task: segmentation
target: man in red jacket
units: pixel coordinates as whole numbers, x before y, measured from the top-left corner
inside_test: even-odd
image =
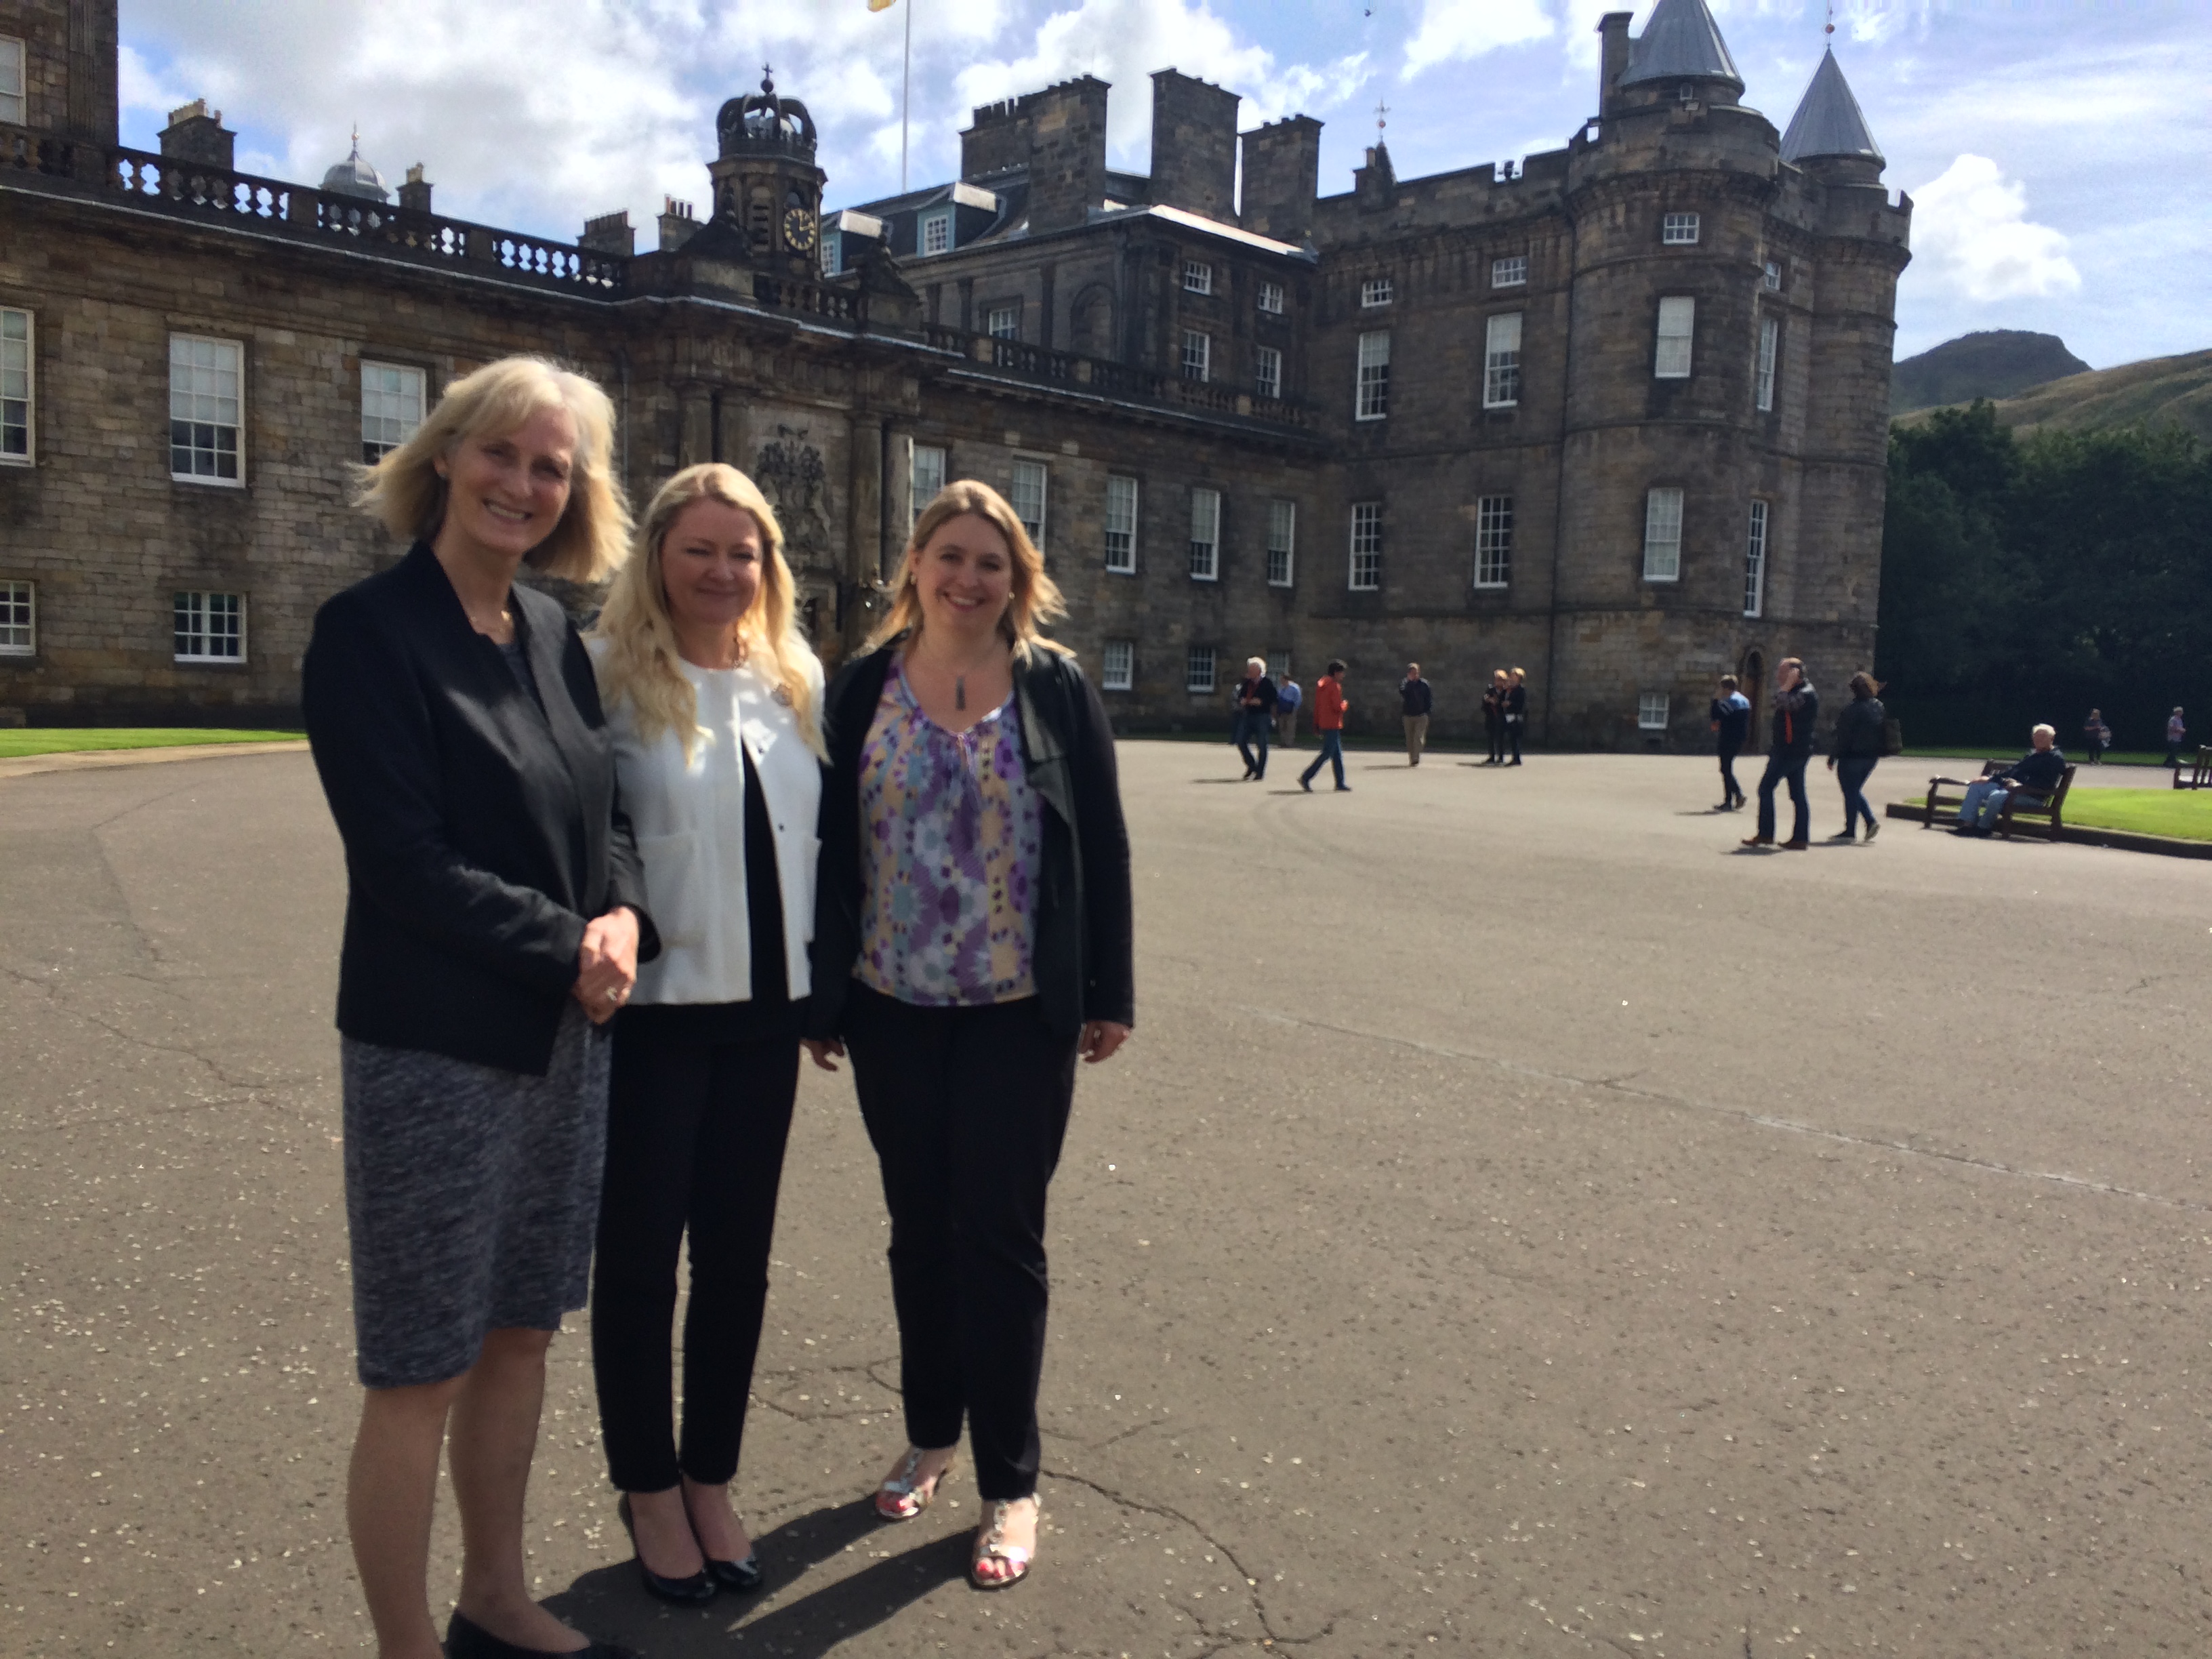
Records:
[[[1311,782],[1325,762],[1333,766],[1336,791],[1348,793],[1342,754],[1342,735],[1345,714],[1349,706],[1341,689],[1345,664],[1340,659],[1331,659],[1323,676],[1316,682],[1314,697],[1314,720],[1321,742],[1321,751],[1299,779],[1300,787],[1310,793]]]

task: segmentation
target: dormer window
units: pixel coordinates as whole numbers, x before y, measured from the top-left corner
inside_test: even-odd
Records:
[[[1662,243],[1669,246],[1684,246],[1695,245],[1699,241],[1700,224],[1699,214],[1692,212],[1672,212],[1663,215]]]
[[[918,238],[919,250],[924,255],[940,254],[949,251],[952,245],[952,216],[950,210],[941,210],[923,216],[920,222]]]
[[[1209,263],[1194,260],[1185,260],[1182,269],[1182,286],[1185,290],[1194,294],[1210,295],[1213,291],[1213,268]]]
[[[1392,277],[1386,276],[1364,279],[1361,291],[1361,304],[1364,308],[1373,308],[1390,304],[1395,298],[1395,283]]]
[[[1684,106],[1693,105],[1697,100],[1694,83],[1685,82],[1679,85],[1677,96],[1679,103]]]
[[[22,40],[0,35],[0,122],[20,125],[26,124],[26,50]]]

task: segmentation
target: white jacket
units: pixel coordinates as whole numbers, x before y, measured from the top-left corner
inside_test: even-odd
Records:
[[[627,699],[608,708],[622,801],[633,825],[644,871],[647,904],[663,945],[657,960],[641,965],[633,1004],[714,1004],[750,1000],[753,985],[744,844],[745,779],[737,744],[749,751],[775,831],[789,992],[794,999],[807,994],[819,843],[816,833],[822,779],[818,763],[800,736],[795,711],[777,697],[772,682],[751,667],[710,670],[680,664],[695,690],[701,737],[688,763],[677,733],[664,731],[651,744],[641,743]],[[822,707],[823,676],[817,664],[811,671],[816,709]]]

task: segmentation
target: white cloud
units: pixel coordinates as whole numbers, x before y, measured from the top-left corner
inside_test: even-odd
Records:
[[[1912,238],[1917,264],[1923,263],[1937,282],[1978,302],[2073,293],[2081,286],[2081,276],[2068,254],[2069,239],[2058,230],[2026,218],[2026,187],[2018,181],[2006,179],[1994,160],[1969,153],[1960,155],[1940,176],[1912,193],[1915,205]]]
[[[1401,79],[1409,80],[1431,68],[1449,62],[1476,59],[1498,49],[1548,39],[1558,27],[1540,0],[1425,0],[1419,21],[1407,46]]]
[[[1322,110],[1341,103],[1364,85],[1368,73],[1364,52],[1319,68],[1300,64],[1280,65],[1265,47],[1243,40],[1202,0],[1079,0],[1071,8],[1051,14],[1037,29],[1030,51],[1017,58],[975,61],[960,73],[955,84],[963,105],[976,105],[1023,94],[1088,74],[1115,86],[1109,112],[1109,150],[1121,164],[1133,165],[1151,119],[1150,74],[1166,67],[1228,88],[1243,97],[1239,123],[1246,127],[1297,112]]]
[[[150,65],[141,53],[127,44],[120,47],[118,58],[118,93],[121,107],[130,111],[144,110],[166,118],[168,112],[190,102],[190,97],[179,94],[165,78]]]

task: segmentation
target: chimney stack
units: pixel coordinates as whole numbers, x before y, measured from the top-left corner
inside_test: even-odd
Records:
[[[1241,222],[1244,228],[1291,244],[1304,244],[1312,234],[1318,187],[1318,151],[1322,122],[1300,113],[1243,134],[1241,140],[1243,167]]]
[[[403,210],[428,215],[432,211],[432,185],[426,179],[424,164],[418,162],[408,167],[404,179],[398,191],[398,204]]]
[[[1235,195],[1239,95],[1170,69],[1155,73],[1150,199],[1155,204],[1172,206],[1224,223],[1236,223]]]
[[[1613,111],[1620,76],[1629,65],[1631,46],[1629,30],[1633,14],[1629,12],[1613,12],[1602,15],[1596,27],[1601,36],[1601,93],[1598,110],[1601,119]]]
[[[204,98],[170,112],[168,125],[158,135],[161,155],[226,171],[234,171],[234,134],[222,128],[221,111],[210,112]]]

